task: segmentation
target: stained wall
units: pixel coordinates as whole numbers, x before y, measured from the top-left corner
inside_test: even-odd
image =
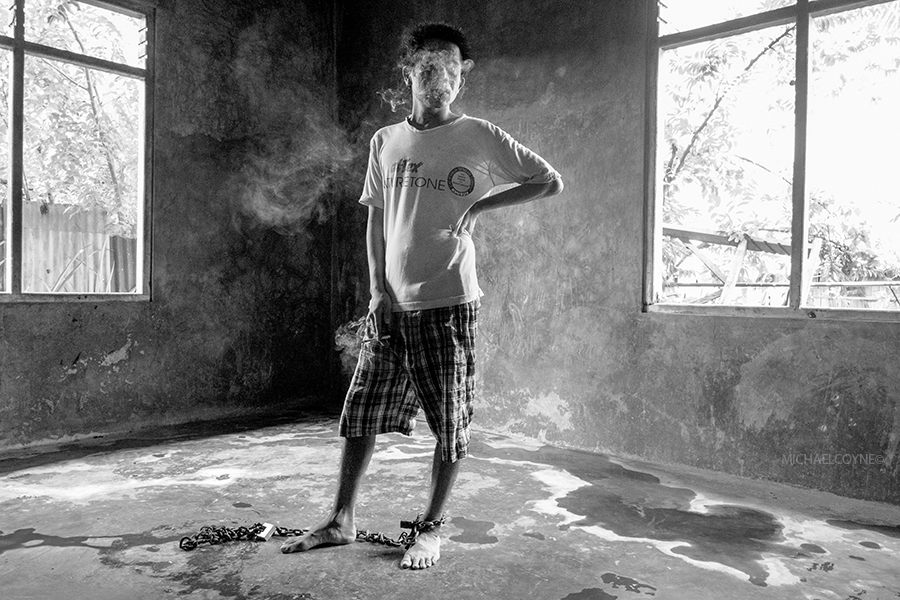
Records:
[[[517,2],[401,1],[344,1],[338,59],[341,118],[361,136],[400,118],[379,102],[377,92],[397,82],[392,70],[397,37],[404,24],[420,20],[446,20],[467,29],[475,47],[475,65],[457,109],[491,120],[549,160],[562,173],[567,188],[559,197],[482,216],[475,233],[480,284],[485,292],[480,325],[481,398],[475,415],[479,426],[561,445],[782,481],[860,498],[900,502],[900,368],[900,324],[642,313],[647,45],[649,1],[605,0],[590,2],[528,1],[527,9]],[[362,258],[362,210],[345,206],[344,244]],[[358,310],[364,310],[365,287],[357,295]]]
[[[278,401],[327,395],[331,387],[331,297],[332,179],[348,152],[334,122],[333,4],[323,1],[287,1],[161,0],[157,8],[152,197],[152,288],[150,301],[118,302],[0,303],[0,446],[31,444],[61,438],[246,413]]]
[[[378,91],[397,83],[392,67],[397,37],[405,23],[442,18],[470,31],[477,63],[457,108],[493,121],[547,158],[563,175],[567,187],[561,196],[482,217],[475,233],[481,285],[485,292],[480,328],[479,426],[550,443],[782,481],[861,498],[899,502],[900,405],[898,324],[649,314],[642,313],[647,0],[493,2],[440,0],[294,1],[161,0],[157,13],[153,190],[152,301],[0,304],[0,447],[271,409],[281,403],[320,397],[326,406],[338,406],[345,377],[333,348],[335,329],[364,313],[367,297],[363,210],[356,204],[369,136],[380,126],[401,119],[379,100]],[[848,457],[873,457],[869,464],[795,464],[809,457]]]

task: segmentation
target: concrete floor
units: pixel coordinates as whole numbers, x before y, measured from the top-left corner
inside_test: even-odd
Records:
[[[334,417],[316,416],[239,425],[226,423],[172,429],[164,434],[82,440],[75,443],[7,452],[0,457],[0,596],[5,600],[34,599],[255,598],[271,600],[488,598],[492,599],[609,600],[617,598],[886,600],[900,598],[900,507],[850,500],[785,486],[559,449],[476,431],[472,457],[466,460],[449,508],[442,560],[428,571],[398,570],[400,550],[362,542],[292,555],[280,554],[278,537],[267,543],[239,542],[182,552],[177,542],[203,525],[248,525],[266,521],[299,529],[318,522],[330,505],[341,445]],[[399,519],[410,519],[424,506],[432,443],[422,423],[414,438],[392,435],[380,438],[358,507],[358,527],[399,535]]]

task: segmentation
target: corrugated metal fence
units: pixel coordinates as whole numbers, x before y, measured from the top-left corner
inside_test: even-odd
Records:
[[[105,234],[106,212],[99,209],[80,210],[77,206],[23,202],[23,291],[38,293],[112,293],[131,292],[135,290],[137,257],[136,240]]]

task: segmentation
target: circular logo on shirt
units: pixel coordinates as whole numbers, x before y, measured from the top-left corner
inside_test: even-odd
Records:
[[[450,189],[453,193],[459,196],[465,196],[469,194],[474,190],[475,182],[472,172],[466,168],[460,166],[451,170],[447,178],[447,182]]]

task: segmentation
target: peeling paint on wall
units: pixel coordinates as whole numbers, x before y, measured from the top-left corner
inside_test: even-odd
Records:
[[[571,411],[566,401],[561,398],[556,392],[540,393],[533,395],[527,390],[525,394],[529,397],[523,411],[525,416],[537,417],[541,418],[555,425],[559,431],[567,431],[573,429],[571,418]]]
[[[125,344],[119,349],[104,356],[100,363],[100,366],[105,367],[112,366],[129,358],[129,353],[132,346],[134,345],[130,337]]]

